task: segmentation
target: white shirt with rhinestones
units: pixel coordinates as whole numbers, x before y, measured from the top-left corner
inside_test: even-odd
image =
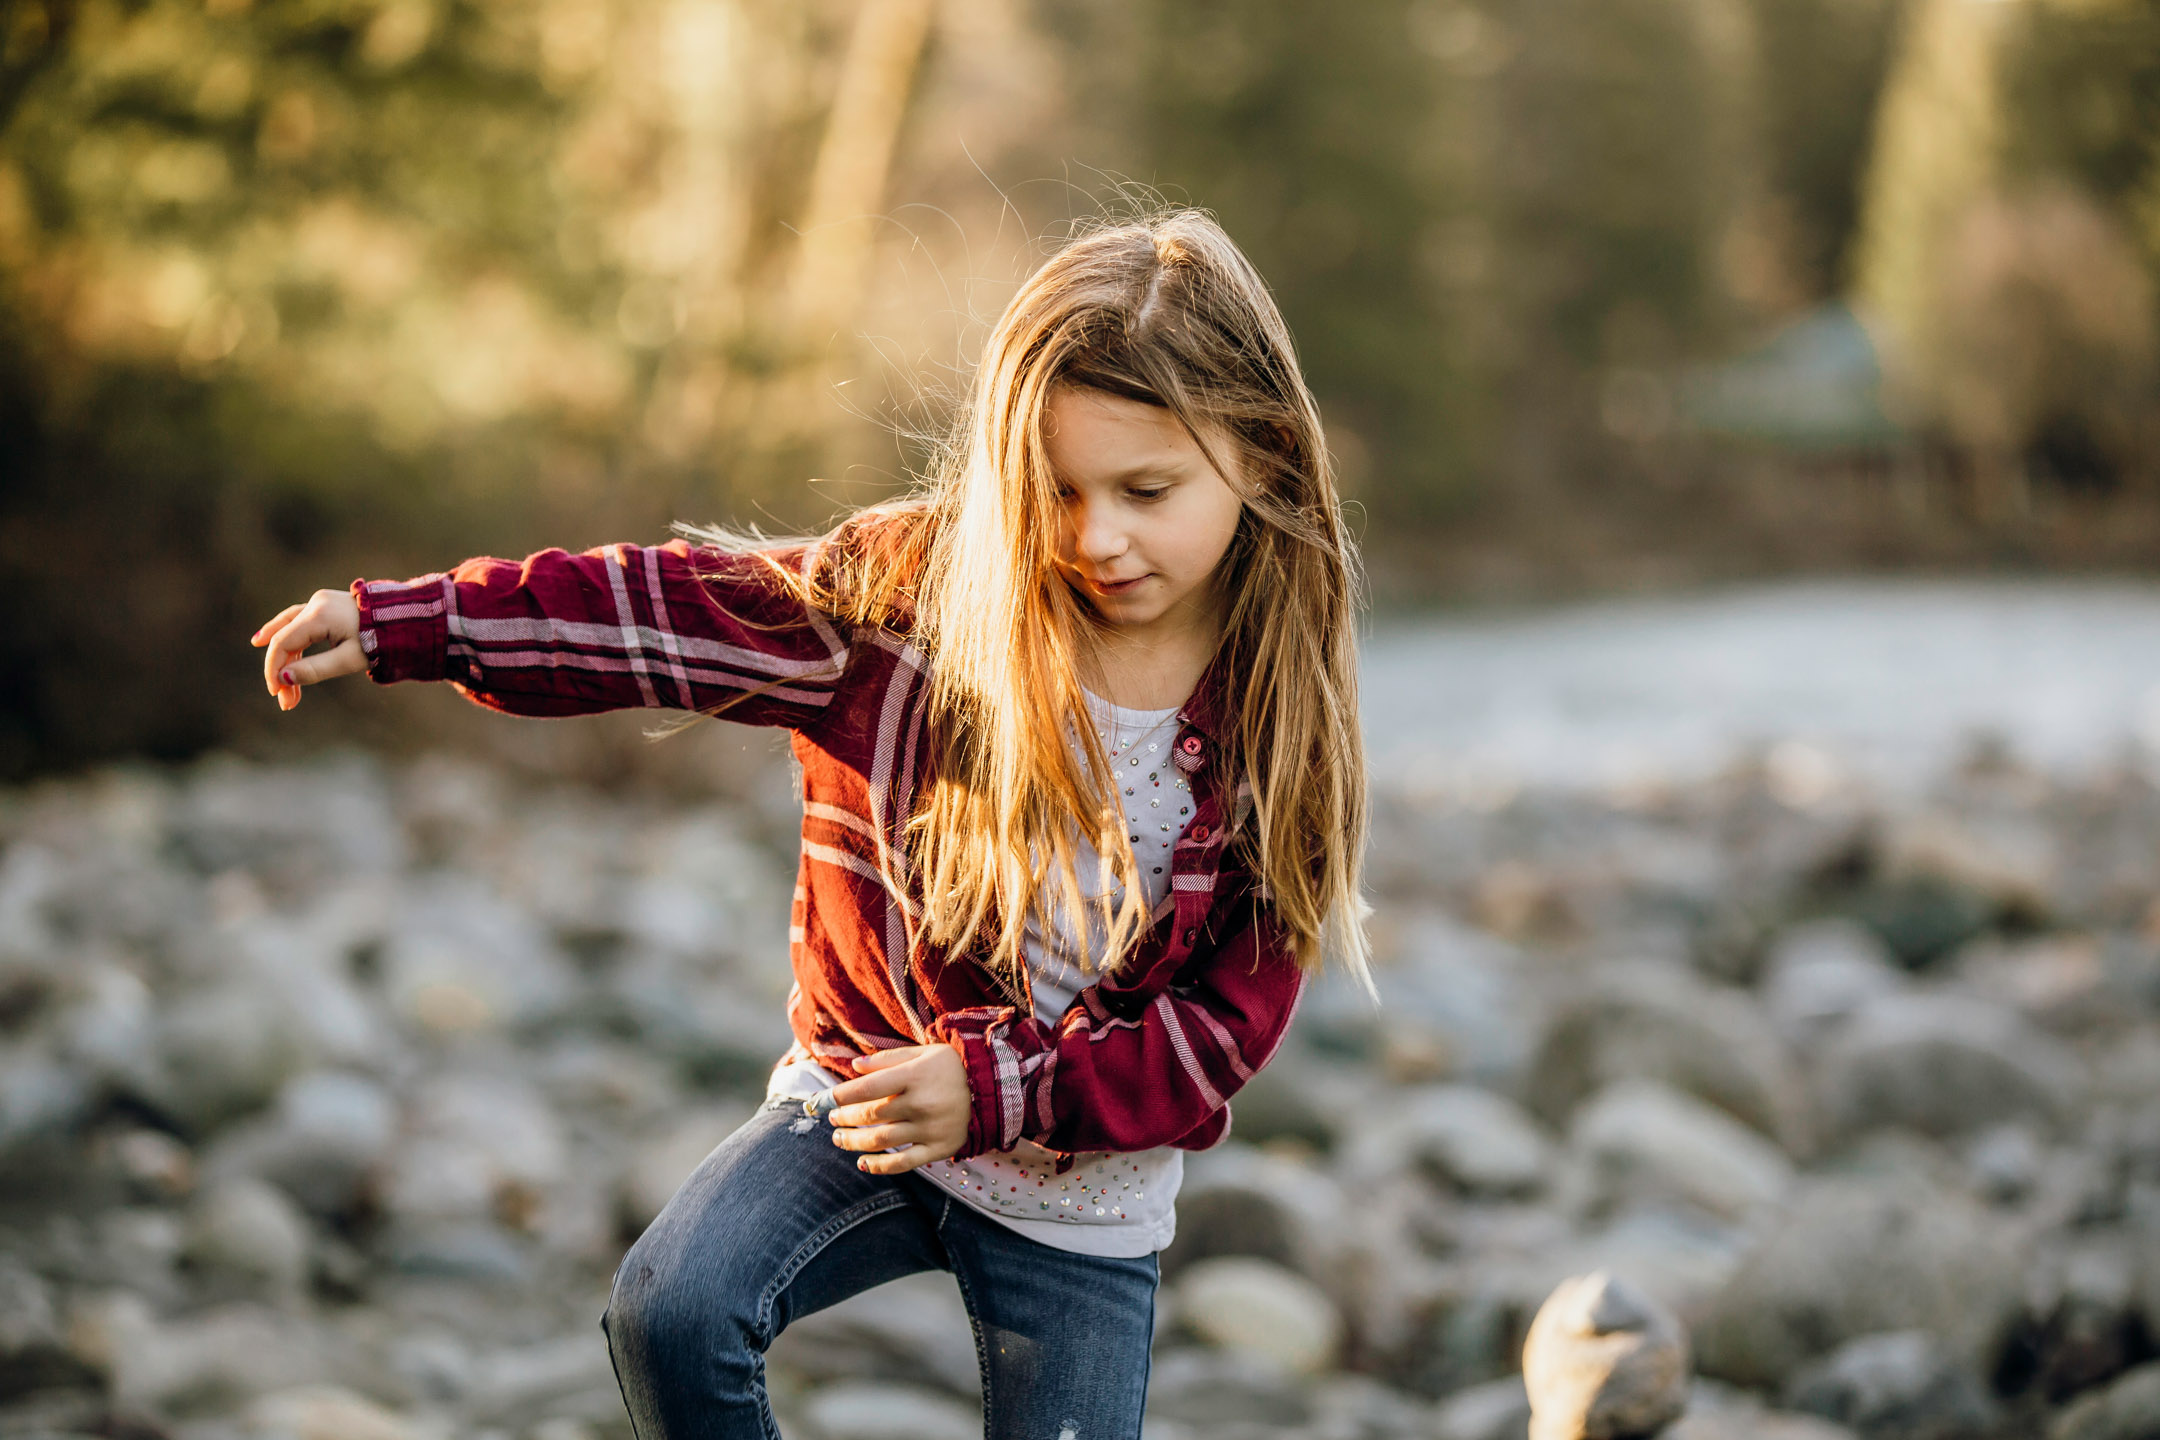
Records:
[[[1062,1176],[1049,1153],[1025,1141],[1015,1150],[989,1153],[966,1160],[933,1162],[915,1172],[1002,1224],[1060,1250],[1129,1258],[1161,1250],[1175,1237],[1174,1200],[1182,1178],[1183,1152],[1167,1146],[1143,1152],[1081,1154]],[[1083,691],[1117,784],[1146,904],[1152,915],[1170,892],[1172,848],[1190,822],[1193,800],[1185,775],[1170,763],[1178,706],[1160,710],[1127,710]],[[1035,1017],[1054,1027],[1087,982],[1089,967],[1078,963],[1078,946],[1101,954],[1100,918],[1091,914],[1077,936],[1064,924],[1048,944],[1032,924],[1026,942]],[[839,1082],[798,1047],[774,1070],[767,1097],[803,1098]],[[1082,840],[1076,854],[1076,874],[1085,886],[1092,871],[1099,886],[1107,880],[1094,847]]]

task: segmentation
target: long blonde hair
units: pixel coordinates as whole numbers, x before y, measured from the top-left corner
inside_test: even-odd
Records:
[[[1057,934],[1055,917],[1097,913],[1108,938],[1100,969],[1115,971],[1148,928],[1143,895],[1105,755],[1086,716],[1078,667],[1101,623],[1053,568],[1062,507],[1044,444],[1043,414],[1055,386],[1081,387],[1168,409],[1201,447],[1244,505],[1216,578],[1225,617],[1213,670],[1228,683],[1214,758],[1225,809],[1230,838],[1308,970],[1332,955],[1370,988],[1360,871],[1367,826],[1367,786],[1357,702],[1355,615],[1362,598],[1361,570],[1345,528],[1316,404],[1302,378],[1289,333],[1260,276],[1214,219],[1179,209],[1085,233],[1064,246],[1022,285],[989,337],[968,403],[934,472],[917,495],[850,516],[820,548],[828,563],[774,569],[809,602],[855,624],[893,625],[901,615],[931,662],[927,782],[909,820],[905,864],[919,885],[921,939],[976,956],[1024,995],[1026,930]],[[1090,897],[1075,868],[1084,835],[1115,883]]]

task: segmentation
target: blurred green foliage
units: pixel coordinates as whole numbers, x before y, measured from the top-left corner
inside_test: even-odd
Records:
[[[1834,294],[1855,222],[1874,94],[1882,79],[1894,9],[1888,0],[1403,0],[1343,8],[1164,1],[1115,9],[1074,3],[1054,10],[1072,49],[1092,56],[1082,107],[1125,117],[1137,174],[1216,209],[1277,284],[1329,411],[1359,470],[1382,477],[1367,502],[1390,519],[1431,522],[1472,512],[1512,488],[1550,489],[1606,460],[1599,387],[1615,372],[1645,373],[1724,349],[1755,325]],[[1621,428],[1658,428],[1656,414],[1621,418]]]
[[[2139,527],[2151,507],[2160,441],[2153,419],[2160,396],[2160,320],[2153,281],[2160,233],[2160,5],[2150,0],[2047,0],[1981,5],[1961,0],[1914,0],[1885,89],[1866,187],[1866,215],[1856,268],[1856,287],[1893,341],[1894,401],[1907,422],[1953,455],[1971,512],[1992,525],[2016,527],[2066,491],[2122,497]]]
[[[2099,202],[2117,210],[2134,228],[2151,255],[2160,260],[2160,5],[2141,0],[2137,3],[2091,6],[2047,5],[2029,7],[2008,46],[2007,107],[2015,119],[2009,130],[2009,164],[2019,176],[2070,176]]]

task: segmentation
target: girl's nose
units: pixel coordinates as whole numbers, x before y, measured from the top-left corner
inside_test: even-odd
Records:
[[[1129,544],[1123,530],[1106,506],[1075,505],[1071,513],[1077,557],[1090,563],[1098,564],[1114,560],[1123,554]]]

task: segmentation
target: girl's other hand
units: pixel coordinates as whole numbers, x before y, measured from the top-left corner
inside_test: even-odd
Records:
[[[305,685],[364,670],[366,662],[358,640],[359,616],[356,602],[347,591],[319,590],[305,603],[287,607],[252,635],[250,644],[267,647],[264,668],[266,686],[283,711],[297,707]],[[303,652],[319,644],[330,648],[303,659]]]
[[[965,1144],[972,1097],[960,1053],[948,1044],[900,1047],[859,1058],[853,1063],[859,1077],[836,1085],[830,1093],[838,1106],[830,1114],[834,1143],[844,1149],[867,1152],[857,1162],[860,1169],[873,1174],[899,1174],[953,1155]]]

